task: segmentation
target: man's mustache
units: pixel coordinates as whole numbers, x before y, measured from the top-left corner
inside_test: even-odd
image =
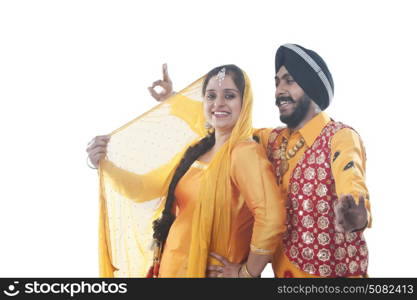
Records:
[[[282,96],[280,97],[276,97],[276,103],[275,101],[276,106],[280,106],[282,102],[295,103],[295,102],[292,97],[288,96]]]

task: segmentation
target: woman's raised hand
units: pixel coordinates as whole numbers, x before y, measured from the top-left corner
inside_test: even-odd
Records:
[[[174,94],[173,89],[173,85],[171,80],[168,74],[167,66],[166,62],[162,67],[163,79],[161,80],[154,81],[151,87],[148,87],[148,89],[154,99],[161,102],[164,101]],[[158,86],[163,89],[159,92],[157,92],[154,88]]]

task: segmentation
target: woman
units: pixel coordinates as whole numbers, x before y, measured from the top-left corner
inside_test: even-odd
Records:
[[[216,67],[206,75],[202,86],[205,119],[212,128],[208,135],[187,149],[172,177],[169,187],[161,218],[154,222],[154,238],[160,243],[164,244],[159,273],[159,277],[258,277],[261,273],[280,241],[280,237],[285,229],[285,204],[278,197],[279,193],[270,164],[261,146],[251,139],[253,129],[251,125],[252,95],[249,80],[239,68],[233,65]]]

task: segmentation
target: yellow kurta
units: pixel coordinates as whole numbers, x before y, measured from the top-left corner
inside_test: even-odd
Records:
[[[251,141],[239,143],[232,151],[231,164],[232,193],[231,230],[227,253],[218,253],[224,256],[231,262],[240,263],[246,260],[251,249],[258,254],[272,254],[280,243],[282,234],[285,230],[285,204],[283,198],[279,196],[279,192],[272,167],[261,145]],[[196,161],[178,183],[175,191],[176,203],[176,218],[170,230],[163,252],[159,274],[160,277],[186,277],[188,258],[191,240],[192,223],[195,205],[199,195],[199,188],[203,174],[208,164]],[[219,264],[216,260],[210,258],[209,264]],[[218,252],[216,248],[212,246],[211,251]],[[214,241],[217,236],[213,236]]]
[[[371,219],[369,197],[365,182],[365,151],[362,141],[356,132],[348,128],[345,128],[338,131],[333,137],[331,141],[331,157],[333,158],[336,152],[339,152],[338,158],[331,162],[332,175],[335,181],[337,196],[341,195],[352,194],[357,202],[360,195],[365,196],[365,205],[368,211],[368,227],[371,227]],[[280,197],[287,200],[289,182],[294,169],[304,153],[313,143],[322,130],[330,120],[326,113],[321,112],[296,132],[290,133],[288,129],[282,131],[281,136],[286,138],[288,141],[287,149],[292,149],[297,142],[303,137],[305,141],[304,145],[289,162],[289,170],[284,174],[280,188]],[[294,277],[315,277],[299,269],[291,263],[284,253],[283,245],[281,243],[280,246],[274,255],[273,262],[273,268],[276,277],[284,277],[290,273]],[[267,149],[269,135],[273,129],[261,129],[255,133],[260,137],[262,145]],[[344,171],[344,168],[349,161],[353,161],[354,167]],[[278,141],[283,140],[279,136]]]

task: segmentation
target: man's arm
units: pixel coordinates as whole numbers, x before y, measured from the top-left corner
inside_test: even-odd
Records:
[[[342,231],[357,231],[371,226],[371,220],[369,196],[365,181],[366,161],[366,156],[364,147],[362,141],[357,133],[351,129],[346,128],[337,132],[332,139],[331,144],[331,167],[334,180],[335,180],[336,190],[339,200],[335,205],[336,221],[336,225],[341,225],[338,226],[346,229]],[[361,198],[364,199],[362,203]]]

